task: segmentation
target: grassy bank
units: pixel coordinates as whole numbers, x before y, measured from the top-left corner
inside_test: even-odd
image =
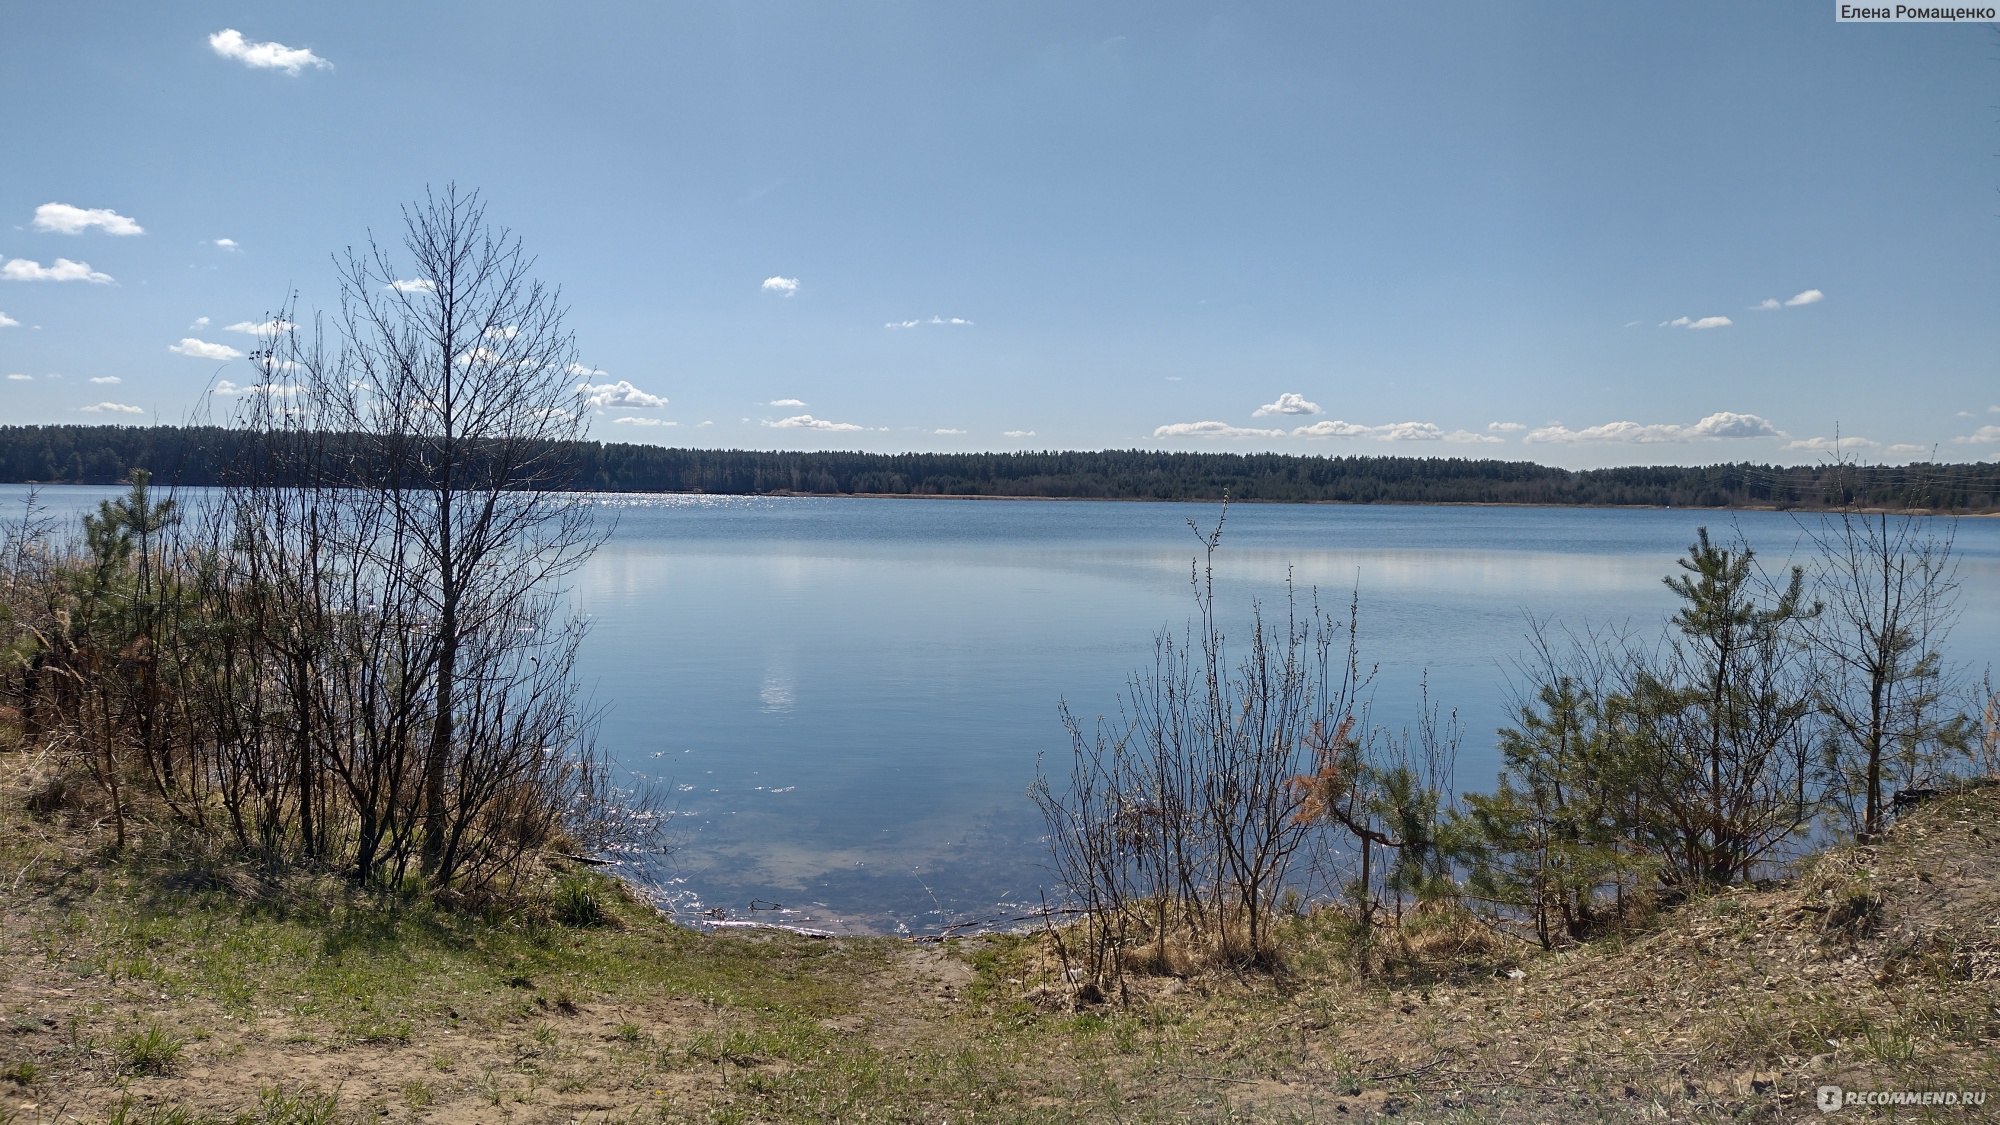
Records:
[[[2000,788],[1957,793],[1919,809],[1874,846],[1830,852],[1792,883],[1715,895],[1657,916],[1637,931],[1562,954],[1418,931],[1391,978],[1356,982],[1332,924],[1301,919],[1283,937],[1288,967],[1275,977],[1217,970],[1143,978],[1130,1008],[1075,1004],[1044,938],[997,936],[928,944],[886,939],[814,939],[783,933],[696,934],[664,923],[605,884],[594,889],[602,924],[562,925],[552,901],[526,900],[479,917],[359,894],[337,881],[205,857],[185,841],[141,832],[122,856],[108,854],[106,832],[73,815],[33,816],[22,805],[27,756],[1,755],[0,1122],[1356,1120],[1391,1113],[1428,1121],[1814,1118],[1814,1088],[2000,1090]],[[1904,1110],[1910,1119],[1978,1120],[1978,1110]]]

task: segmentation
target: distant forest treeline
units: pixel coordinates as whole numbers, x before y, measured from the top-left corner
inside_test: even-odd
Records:
[[[665,448],[649,445],[585,442],[569,446],[579,489],[638,492],[869,494],[1176,500],[1212,500],[1226,494],[1241,501],[1388,503],[1508,503],[1561,505],[1820,508],[1850,503],[1956,512],[2000,512],[2000,463],[1924,464],[1897,467],[1767,466],[1744,463],[1693,467],[1654,466],[1573,471],[1514,461],[1381,456],[1319,456],[1114,450],[1087,452],[936,453],[782,452]],[[196,487],[224,483],[229,469],[254,459],[254,432],[217,427],[58,426],[0,426],[0,481],[112,484],[137,467],[151,470],[155,481]]]

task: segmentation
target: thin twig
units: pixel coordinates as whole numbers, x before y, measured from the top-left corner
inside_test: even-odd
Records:
[[[1161,1068],[1160,1073],[1191,1080],[1215,1082],[1240,1083],[1256,1083],[1264,1080],[1257,1077],[1238,1077],[1222,1075],[1206,1075],[1166,1068]]]
[[[36,864],[40,862],[43,857],[44,853],[38,850],[36,854],[22,868],[13,881],[12,888],[18,891],[25,879]]]
[[[1508,1088],[1568,1094],[1577,1092],[1575,1088],[1549,1086],[1516,1081],[1497,1080],[1493,1081],[1452,1083],[1440,1086],[1420,1088],[1412,1092],[1419,1093],[1440,1093],[1459,1090],[1496,1088]]]
[[[1449,1058],[1449,1052],[1444,1052],[1430,1062],[1414,1069],[1385,1074],[1367,1076],[1367,1081],[1376,1082],[1384,1082],[1398,1079],[1414,1077],[1429,1071],[1439,1066]]]

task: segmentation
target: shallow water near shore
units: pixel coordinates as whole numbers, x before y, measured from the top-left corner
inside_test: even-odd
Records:
[[[584,688],[604,711],[599,743],[668,806],[670,855],[635,859],[628,872],[678,918],[693,924],[760,922],[834,931],[936,932],[949,926],[1005,925],[1057,897],[1028,788],[1038,763],[1064,771],[1070,748],[1056,709],[1064,699],[1083,722],[1117,711],[1121,689],[1151,663],[1156,632],[1184,626],[1194,611],[1190,570],[1202,548],[1188,521],[1210,528],[1222,510],[1215,504],[601,495],[589,499],[613,525],[609,538],[573,580],[572,604],[591,621],[579,668]],[[1229,508],[1215,567],[1224,628],[1241,637],[1254,599],[1281,615],[1288,572],[1301,601],[1316,595],[1339,619],[1358,590],[1362,661],[1375,665],[1374,721],[1397,728],[1415,720],[1426,675],[1432,700],[1460,717],[1459,788],[1489,788],[1498,765],[1493,732],[1510,716],[1510,682],[1532,617],[1578,628],[1626,624],[1649,636],[1675,600],[1661,581],[1703,525],[1720,538],[1741,531],[1769,567],[1806,552],[1802,517],[1772,512],[1486,507],[1240,505]],[[1974,674],[2000,659],[2000,520],[1939,520],[1955,533],[1962,615],[1946,653]],[[118,488],[43,488],[41,498],[58,515],[88,511]],[[25,487],[0,485],[0,519],[16,519]]]

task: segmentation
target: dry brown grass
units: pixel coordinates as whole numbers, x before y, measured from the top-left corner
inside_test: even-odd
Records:
[[[2000,1104],[2000,787],[1957,792],[1914,812],[1872,846],[1839,848],[1819,857],[1790,882],[1715,894],[1660,911],[1634,911],[1620,932],[1578,949],[1547,955],[1457,912],[1418,913],[1378,932],[1370,975],[1357,976],[1351,919],[1334,912],[1301,922],[1284,935],[1288,971],[1272,976],[1207,969],[1134,982],[1133,999],[1156,1019],[1198,1021],[1222,1041],[1221,1028],[1265,1021],[1262,1032],[1233,1039],[1235,1051],[1254,1058],[1289,1040],[1308,1047],[1281,1075],[1319,1074],[1376,1098],[1354,1098],[1351,1113],[1426,1111],[1467,1120],[1735,1120],[1743,1117],[1816,1118],[1815,1088],[1985,1090]],[[1939,1111],[1937,1120],[1980,1120],[1971,1110]],[[1275,1086],[1264,1091],[1273,1107],[1285,1103]]]

